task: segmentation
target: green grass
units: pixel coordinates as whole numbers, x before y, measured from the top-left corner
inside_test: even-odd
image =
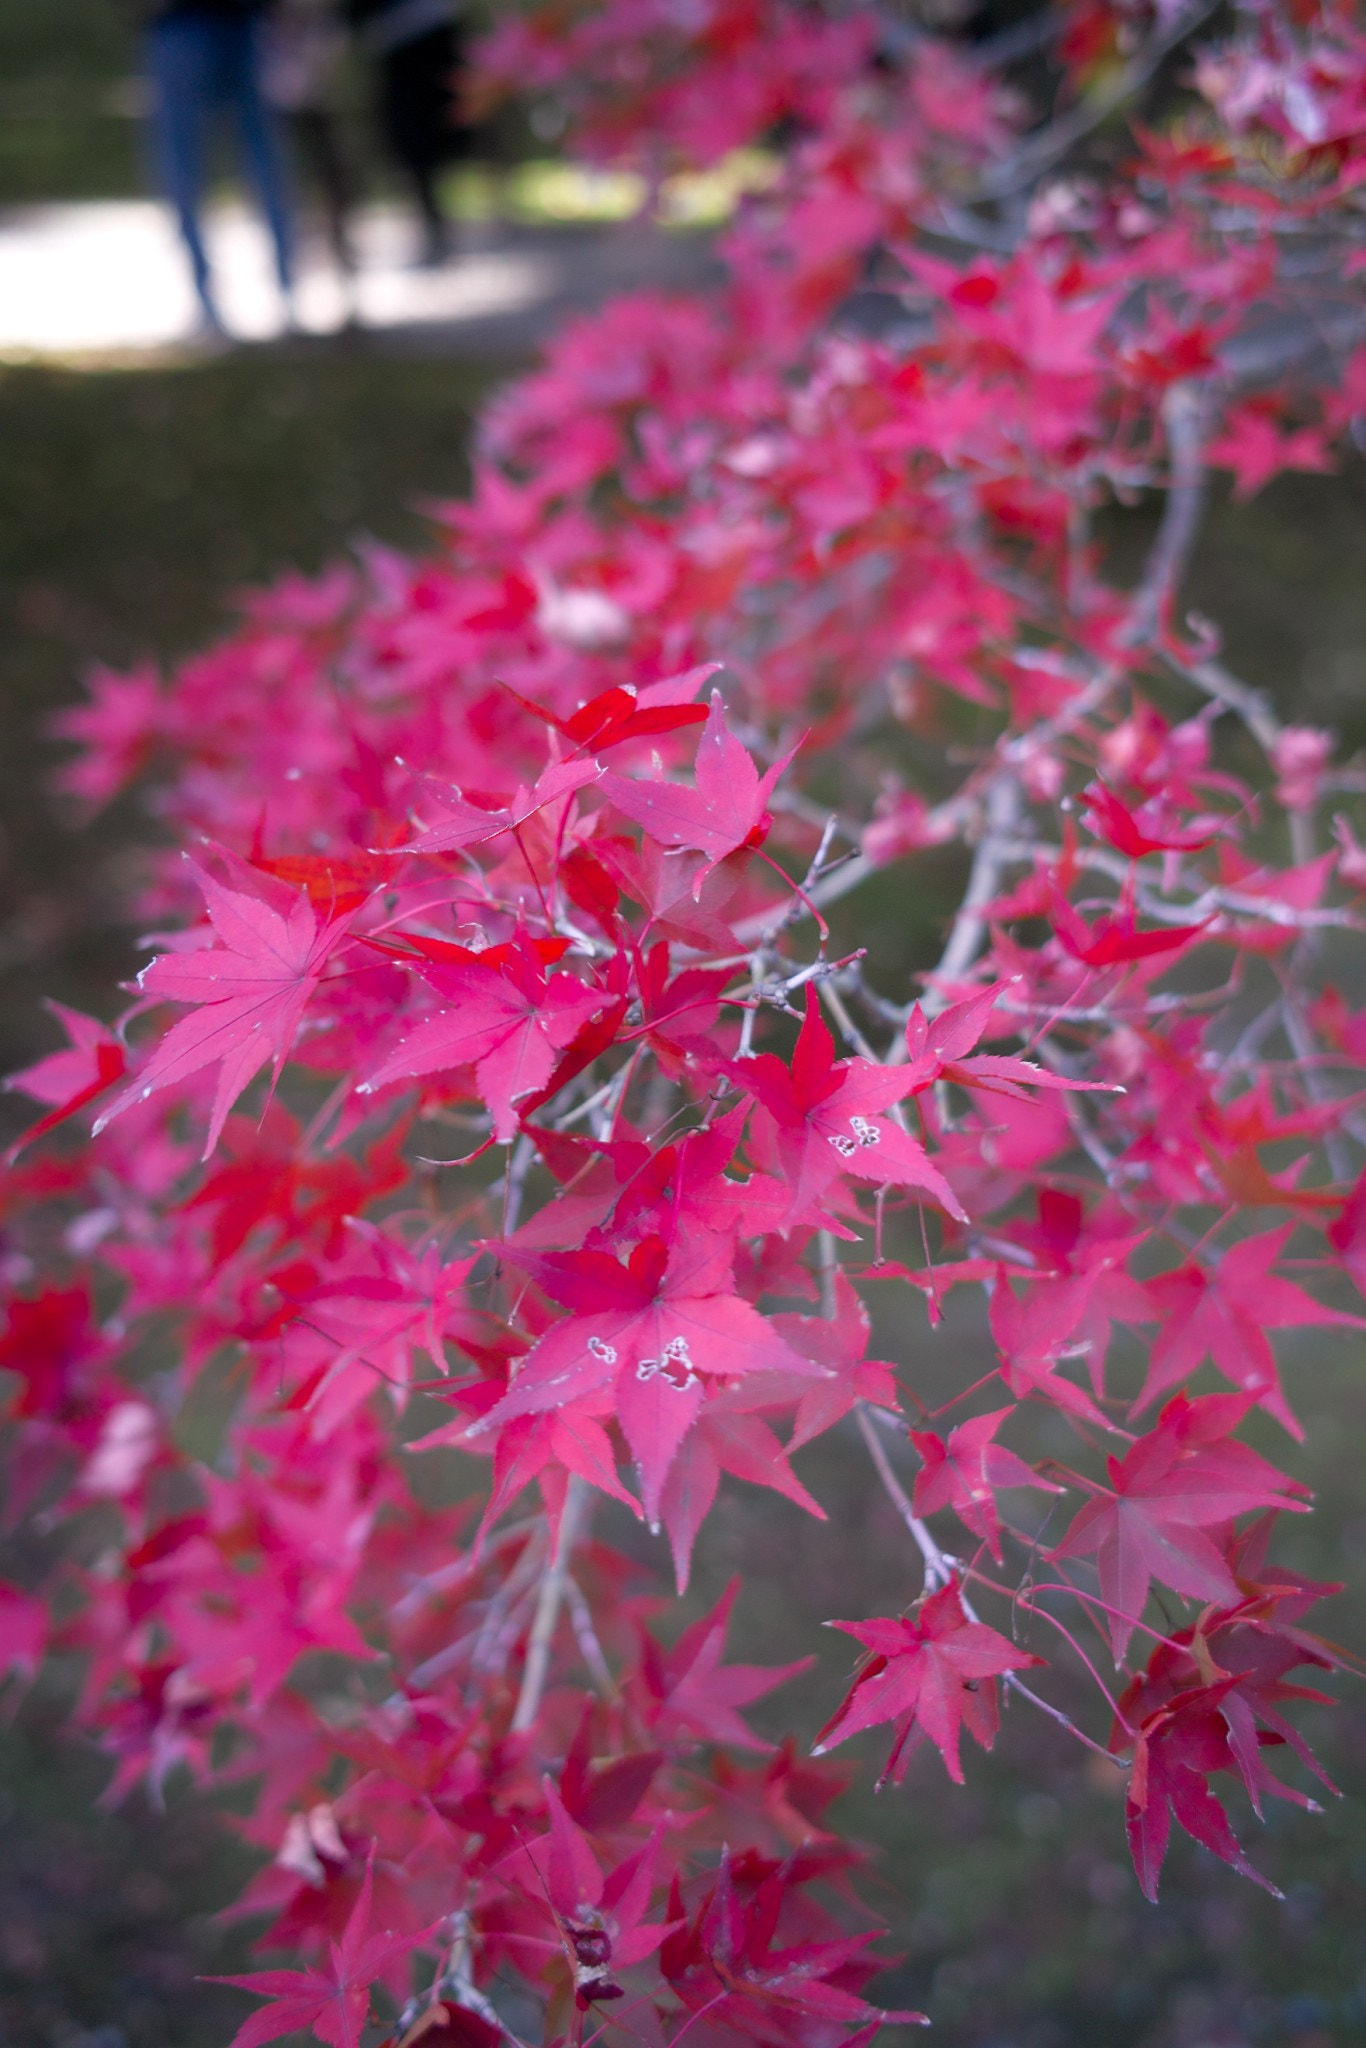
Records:
[[[131,68],[138,8],[121,0],[0,0],[0,78],[8,89],[24,84],[108,85],[122,78]]]
[[[135,67],[135,9],[116,0],[0,0],[0,205],[92,196],[120,195],[139,190],[142,176],[138,129],[127,103],[125,82]]]
[[[1269,693],[1285,721],[1331,727],[1349,749],[1366,744],[1366,580],[1359,568],[1366,555],[1366,460],[1349,450],[1330,477],[1285,473],[1248,503],[1234,504],[1227,495],[1227,478],[1215,472],[1210,506],[1181,596],[1181,614],[1198,613],[1217,624],[1226,665],[1244,680]],[[1099,537],[1126,575],[1137,576],[1153,529],[1149,509],[1106,513],[1099,523]]]

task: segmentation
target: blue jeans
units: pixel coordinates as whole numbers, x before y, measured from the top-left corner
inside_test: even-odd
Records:
[[[206,316],[217,321],[200,221],[205,145],[217,117],[230,113],[236,123],[241,149],[271,234],[280,286],[288,293],[292,276],[292,239],[285,164],[274,120],[260,89],[258,22],[253,18],[186,12],[155,22],[148,32],[149,69],[154,89],[154,129],[164,187],[178,214],[180,230],[191,261],[196,289]]]

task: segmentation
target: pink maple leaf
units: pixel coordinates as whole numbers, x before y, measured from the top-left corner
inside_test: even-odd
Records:
[[[996,1676],[1038,1665],[1043,1660],[1020,1650],[987,1625],[968,1619],[956,1584],[946,1585],[923,1601],[914,1618],[829,1623],[858,1639],[873,1654],[856,1676],[846,1700],[821,1732],[814,1751],[819,1755],[860,1731],[887,1721],[898,1723],[894,1747],[882,1777],[900,1778],[913,1743],[926,1736],[938,1748],[951,1779],[964,1782],[959,1750],[961,1729],[966,1726],[984,1748],[990,1748],[995,1732],[995,1696],[990,1683]]]
[[[1254,400],[1234,409],[1226,423],[1224,432],[1207,445],[1204,458],[1213,465],[1233,471],[1235,479],[1233,495],[1237,501],[1247,501],[1281,470],[1327,471],[1334,467],[1323,430],[1312,426],[1287,430],[1279,424],[1272,409]]]
[[[1203,1602],[1236,1600],[1237,1587],[1229,1565],[1207,1531],[1246,1512],[1267,1508],[1303,1508],[1307,1488],[1283,1475],[1249,1447],[1230,1436],[1251,1404],[1247,1398],[1219,1394],[1191,1399],[1180,1394],[1164,1408],[1155,1427],[1121,1459],[1107,1460],[1111,1487],[1095,1490],[1052,1555],[1058,1558],[1095,1555],[1116,1659],[1121,1657],[1142,1612],[1154,1578],[1182,1596]]]
[[[871,1327],[867,1308],[844,1272],[836,1270],[830,1282],[833,1315],[811,1318],[783,1312],[774,1317],[774,1325],[794,1348],[828,1369],[831,1376],[803,1387],[788,1448],[790,1453],[834,1426],[862,1400],[887,1409],[895,1409],[898,1401],[894,1369],[888,1362],[866,1359]]]
[[[972,1533],[987,1543],[999,1563],[1001,1552],[995,1493],[1000,1488],[1029,1487],[1057,1493],[1063,1488],[1043,1479],[1021,1458],[993,1440],[1010,1409],[1000,1409],[959,1424],[944,1441],[936,1432],[910,1430],[911,1440],[924,1462],[915,1482],[913,1504],[916,1514],[926,1516],[950,1506]]]
[[[0,1679],[15,1670],[30,1680],[35,1676],[43,1658],[49,1631],[48,1611],[45,1605],[4,1581],[0,1581]]]
[[[399,1957],[421,1944],[433,1930],[428,1928],[411,1935],[366,1931],[371,1917],[373,1874],[373,1858],[340,1939],[330,1942],[327,1967],[304,1970],[274,1970],[206,1979],[269,1997],[272,2005],[251,2015],[236,2033],[229,2048],[256,2048],[306,2027],[330,2048],[358,2048],[369,2017],[371,1987]]]
[[[654,1868],[660,1844],[660,1831],[605,1875],[585,1833],[570,1815],[552,1782],[546,1778],[543,1787],[550,1819],[549,1834],[538,1843],[523,1845],[510,1860],[512,1866],[530,1865],[530,1881],[522,1880],[533,1899],[543,1896],[550,1908],[571,1973],[577,2010],[585,2012],[592,2003],[612,2001],[625,1995],[614,1974],[653,1954],[668,1931],[668,1923],[644,1921],[654,1886]]]
[[[127,1063],[124,1048],[102,1023],[59,1003],[47,1003],[67,1034],[69,1046],[6,1078],[4,1088],[21,1092],[52,1107],[28,1128],[6,1156],[10,1158],[94,1100],[125,1073]]]
[[[371,1226],[359,1225],[374,1255],[374,1270],[359,1270],[319,1283],[289,1302],[300,1321],[336,1351],[291,1400],[290,1406],[313,1407],[332,1383],[358,1364],[366,1369],[360,1383],[367,1392],[375,1374],[387,1384],[399,1409],[405,1405],[413,1377],[414,1353],[424,1351],[439,1372],[447,1369],[442,1337],[460,1324],[464,1281],[474,1261],[470,1258],[443,1265],[438,1249],[430,1245],[417,1254]],[[320,1435],[333,1417],[319,1416]]]
[[[1086,1338],[1074,1339],[1089,1305],[1095,1278],[1090,1272],[1046,1278],[1028,1285],[1023,1298],[1016,1294],[1006,1267],[1000,1266],[991,1295],[990,1314],[991,1331],[1001,1354],[1001,1375],[1008,1389],[1020,1399],[1033,1393],[1098,1426],[1109,1427],[1104,1414],[1081,1388],[1058,1373],[1059,1359],[1086,1346]]]
[[[362,1085],[362,1092],[372,1092],[392,1083],[464,1065],[474,1065],[479,1093],[493,1116],[493,1136],[501,1143],[513,1138],[518,1124],[517,1104],[538,1093],[554,1073],[558,1055],[604,1004],[605,997],[567,973],[550,975],[530,945],[509,948],[498,970],[478,963],[447,969],[433,964],[427,975],[449,1005],[417,1023]]]
[[[709,869],[745,844],[758,844],[767,828],[766,802],[795,750],[790,750],[760,777],[747,751],[728,729],[722,695],[713,691],[710,709],[697,749],[693,789],[672,779],[636,780],[608,772],[600,784],[604,795],[624,814],[643,827],[651,839],[664,848],[699,851],[707,860],[692,883],[695,899]]]
[[[264,1065],[273,1061],[276,1076],[293,1043],[305,1009],[344,930],[345,918],[320,922],[303,890],[286,917],[262,899],[223,886],[202,870],[194,869],[219,944],[157,956],[138,978],[145,997],[194,1005],[193,1013],[177,1021],[153,1049],[129,1086],[115,1098],[94,1126],[97,1133],[133,1103],[217,1063],[220,1070],[203,1157],[212,1153],[232,1104]]]
[[[769,1052],[728,1063],[726,1072],[757,1101],[760,1131],[771,1139],[790,1191],[787,1225],[813,1218],[824,1194],[842,1172],[881,1185],[917,1186],[958,1220],[967,1220],[958,1198],[918,1141],[882,1114],[916,1087],[916,1073],[910,1065],[883,1066],[859,1057],[836,1062],[833,1040],[811,993],[790,1066]]]
[[[524,1360],[509,1390],[471,1434],[529,1413],[558,1408],[606,1387],[615,1390],[616,1413],[640,1471],[643,1501],[652,1526],[659,1523],[661,1493],[674,1456],[696,1420],[707,1384],[769,1369],[815,1376],[821,1368],[797,1356],[759,1312],[734,1292],[729,1240],[699,1228],[669,1245],[657,1234],[642,1240],[625,1264],[601,1250],[539,1255],[519,1245],[502,1249],[571,1315],[544,1335]]]
[[[782,1443],[759,1416],[746,1410],[747,1389],[743,1387],[724,1391],[702,1405],[694,1425],[673,1457],[660,1497],[660,1519],[669,1536],[679,1592],[685,1592],[689,1583],[692,1549],[699,1529],[714,1500],[722,1470],[747,1482],[776,1491],[822,1521],[827,1517],[792,1469]]]
[[[1025,1088],[1116,1092],[1109,1084],[1078,1081],[1059,1076],[1020,1055],[985,1054],[968,1057],[982,1037],[1001,993],[1012,984],[1001,980],[960,1003],[946,1007],[935,1019],[927,1020],[918,1002],[913,1008],[906,1027],[908,1089],[917,1093],[942,1078],[965,1088],[987,1090],[1019,1097]]]
[[[636,1687],[643,1719],[654,1734],[665,1740],[683,1737],[753,1750],[766,1750],[772,1747],[756,1737],[741,1718],[738,1710],[812,1667],[810,1656],[781,1667],[724,1664],[722,1660],[729,1619],[741,1586],[734,1578],[715,1607],[683,1632],[671,1649],[664,1652],[651,1636],[642,1633],[639,1671]]]
[[[501,804],[481,805],[466,799],[460,791],[424,778],[420,802],[428,822],[417,821],[418,831],[402,850],[412,853],[439,854],[478,844],[519,828],[540,811],[597,779],[600,771],[592,757],[580,757],[550,764],[531,788],[521,786]]]
[[[1152,1348],[1147,1380],[1138,1404],[1140,1409],[1163,1392],[1191,1377],[1208,1353],[1226,1378],[1251,1396],[1298,1439],[1303,1433],[1284,1399],[1268,1330],[1289,1327],[1364,1327],[1361,1317],[1327,1307],[1271,1269],[1293,1230],[1293,1224],[1232,1245],[1214,1270],[1194,1261],[1148,1283],[1161,1326]]]
[[[725,2037],[773,2042],[802,2038],[839,2039],[832,2029],[852,2025],[851,2048],[867,2042],[884,2022],[929,2024],[924,2015],[911,2010],[881,2010],[869,2004],[854,1990],[878,1965],[866,1952],[878,1930],[827,1940],[811,1939],[808,1926],[801,1941],[777,1947],[781,1929],[792,1924],[787,1901],[794,1890],[794,1858],[777,1865],[745,1858],[741,1867],[747,1879],[760,1878],[746,1899],[736,1883],[736,1861],[726,1849],[715,1880],[690,1921],[677,1923],[661,1951],[662,1973],[691,2015],[685,2025],[707,2013]],[[673,1903],[682,1908],[682,1894],[675,1890]]]

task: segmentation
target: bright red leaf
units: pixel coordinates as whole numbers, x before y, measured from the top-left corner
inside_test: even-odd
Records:
[[[1037,1665],[1042,1660],[1019,1649],[993,1629],[966,1617],[958,1587],[950,1583],[924,1599],[913,1618],[830,1623],[862,1642],[871,1654],[857,1673],[846,1700],[820,1733],[815,1752],[821,1754],[858,1732],[888,1721],[896,1723],[895,1743],[882,1777],[899,1780],[916,1743],[927,1737],[938,1748],[951,1779],[961,1784],[960,1731],[965,1727],[986,1749],[991,1747],[995,1731],[994,1681],[998,1676]]]

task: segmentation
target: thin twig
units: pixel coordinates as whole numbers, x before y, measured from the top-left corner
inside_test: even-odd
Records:
[[[1005,858],[1001,845],[1014,832],[1020,817],[1021,789],[1013,774],[1002,770],[989,784],[985,806],[985,826],[975,851],[966,891],[938,964],[928,978],[929,987],[923,1008],[933,1016],[949,1001],[941,986],[960,977],[974,960],[986,931],[985,909],[998,892]]]
[[[954,1561],[941,1550],[925,1524],[916,1514],[892,1467],[865,1404],[859,1402],[855,1409],[856,1421],[881,1483],[920,1551],[924,1566],[925,1592],[933,1592],[951,1581],[954,1575]]]
[[[1219,0],[1201,0],[1199,4],[1178,15],[1166,28],[1154,36],[1110,81],[1028,138],[1012,156],[983,175],[975,199],[1000,199],[1032,183],[1146,85],[1169,52],[1215,12]]]
[[[1115,1754],[1097,1742],[1082,1729],[1064,1712],[1037,1694],[1013,1673],[1003,1674],[1007,1688],[1037,1708],[1106,1762],[1122,1770],[1127,1768],[1127,1760]],[[971,1613],[966,1599],[963,1603],[965,1613]]]
[[[943,1552],[915,1512],[893,1469],[865,1405],[857,1405],[856,1419],[882,1484],[920,1550],[925,1570],[925,1593],[931,1593],[954,1580],[956,1561]],[[1097,1743],[1064,1712],[1035,1693],[1011,1671],[1002,1675],[1007,1689],[1025,1699],[1099,1755],[1122,1769],[1123,1761]],[[967,1621],[977,1623],[980,1618],[960,1582],[958,1595]]]
[[[594,1626],[589,1602],[574,1577],[570,1573],[566,1579],[565,1592],[573,1627],[581,1656],[601,1696],[610,1699],[617,1695],[617,1686]]]
[[[1162,520],[1135,597],[1128,625],[1122,637],[1127,645],[1140,645],[1150,640],[1170,611],[1198,535],[1205,500],[1204,431],[1204,394],[1190,379],[1173,383],[1162,406],[1170,459],[1170,476]]]
[[[589,1490],[584,1480],[572,1474],[568,1482],[555,1554],[542,1583],[529,1637],[523,1681],[510,1728],[516,1733],[526,1732],[536,1721],[549,1669],[554,1637],[566,1594],[570,1559],[587,1511]]]

